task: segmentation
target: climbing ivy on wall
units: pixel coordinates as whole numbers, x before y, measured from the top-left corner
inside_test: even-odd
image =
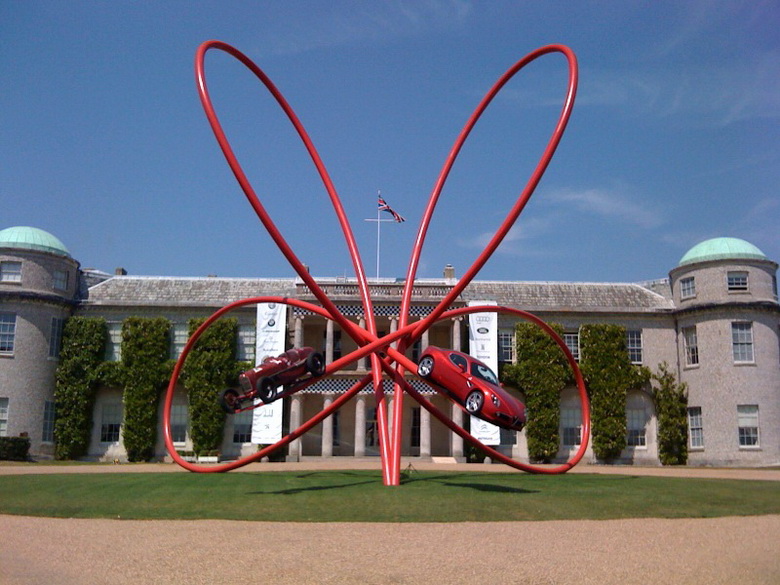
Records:
[[[626,397],[629,390],[640,388],[649,381],[650,373],[648,369],[631,364],[626,345],[626,329],[621,326],[605,324],[591,324],[580,327],[581,369],[589,392],[592,420],[592,448],[596,457],[604,461],[609,461],[618,457],[626,446]]]
[[[92,416],[101,363],[104,357],[107,329],[105,320],[101,318],[79,317],[70,317],[64,325],[59,362],[55,376],[55,397],[56,405],[55,436],[56,440],[55,455],[57,459],[72,459],[86,455],[89,445],[92,426]]]
[[[502,373],[503,381],[521,390],[525,394],[527,419],[526,432],[529,456],[534,461],[549,462],[557,455],[559,443],[560,395],[565,386],[573,380],[573,375],[564,354],[558,346],[542,329],[530,323],[518,323],[515,330],[516,336],[517,363],[504,366]],[[564,330],[560,325],[550,324],[555,332],[562,336]]]
[[[152,318],[130,317],[123,322],[122,331],[121,366],[121,378],[124,388],[124,407],[123,440],[129,461],[145,461],[154,457],[158,420],[158,407],[161,393],[170,376],[171,366],[169,359],[170,347],[170,322],[164,318]]]
[[[654,396],[658,419],[658,439],[659,455],[662,465],[686,465],[688,456],[687,385],[683,383],[678,383],[674,374],[670,371],[667,362],[658,365],[658,371],[652,375]]]
[[[218,397],[221,390],[234,384],[237,375],[236,344],[238,326],[236,318],[219,319],[207,329],[199,339],[189,354],[182,370],[182,379],[189,396],[190,434],[196,454],[219,449],[223,439],[225,416],[218,403]],[[205,319],[192,319],[189,323],[189,331],[190,337]]]

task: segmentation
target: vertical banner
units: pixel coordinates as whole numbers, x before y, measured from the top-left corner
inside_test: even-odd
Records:
[[[266,356],[277,356],[284,352],[287,334],[287,305],[279,303],[260,303],[257,305],[255,358],[258,365]],[[255,444],[273,444],[282,439],[283,413],[283,400],[279,399],[268,405],[261,406],[253,410],[252,431],[251,442]]]
[[[469,354],[488,365],[497,375],[498,367],[498,317],[496,312],[486,312],[469,314]],[[500,427],[487,422],[471,415],[471,434],[486,445],[500,445]],[[467,305],[472,306],[496,305],[496,301],[470,301]]]

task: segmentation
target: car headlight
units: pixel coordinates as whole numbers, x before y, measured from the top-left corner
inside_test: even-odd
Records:
[[[496,395],[492,394],[491,397],[493,403],[496,408],[500,407],[500,402],[499,398]]]

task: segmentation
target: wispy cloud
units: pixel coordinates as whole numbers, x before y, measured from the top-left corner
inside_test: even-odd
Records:
[[[525,218],[521,216],[507,234],[499,248],[500,253],[509,253],[514,255],[523,254],[532,254],[537,249],[526,247],[525,243],[545,234],[551,232],[553,223],[551,219],[542,217]],[[459,245],[465,248],[483,250],[493,238],[495,231],[481,233],[471,238],[463,238],[458,241]]]
[[[391,38],[416,36],[438,32],[460,29],[471,15],[472,6],[469,0],[396,0],[384,2],[326,3],[301,14],[295,22],[279,22],[272,31],[268,31],[269,39],[268,45],[273,47],[272,52],[279,54],[299,53],[322,48],[369,41],[383,41]]]
[[[545,199],[555,203],[564,203],[573,205],[580,211],[608,218],[618,219],[632,225],[647,229],[659,227],[664,221],[661,213],[639,201],[638,198],[627,195],[630,189],[626,187],[620,187],[611,189],[603,189],[595,188],[578,190],[569,188],[559,189],[546,194]]]

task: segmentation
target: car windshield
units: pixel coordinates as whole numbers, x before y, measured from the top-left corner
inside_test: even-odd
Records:
[[[483,364],[477,362],[473,362],[471,368],[471,373],[476,376],[490,383],[495,385],[499,385],[499,382],[496,376],[492,370]]]

